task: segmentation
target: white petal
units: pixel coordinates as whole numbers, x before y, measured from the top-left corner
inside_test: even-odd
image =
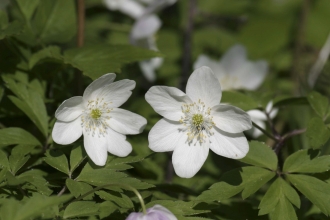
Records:
[[[86,152],[91,160],[97,165],[100,166],[104,166],[106,162],[107,158],[107,141],[106,137],[101,136],[100,138],[98,135],[91,136],[93,135],[90,132],[89,134],[83,130],[84,138],[84,145]]]
[[[262,120],[262,121],[266,121],[267,119],[267,117],[264,112],[263,112],[259,110],[250,110],[246,112],[250,115],[252,121],[254,122]]]
[[[52,133],[52,137],[55,142],[59,144],[65,145],[70,144],[77,140],[82,134],[81,120],[80,116],[74,120],[69,122],[64,122],[57,120],[55,123]]]
[[[239,78],[242,83],[242,88],[244,88],[250,90],[254,90],[258,88],[264,80],[268,72],[268,63],[265,61],[259,61],[255,62],[247,62],[244,64],[239,66],[241,67],[235,73],[236,77]]]
[[[247,113],[240,109],[236,107],[229,105],[220,104],[213,107],[212,106],[211,113],[212,117],[213,115],[213,120],[215,123],[216,127],[224,131],[232,133],[238,133],[252,128],[252,124],[250,116]]]
[[[265,109],[266,112],[268,113],[272,110],[273,106],[273,101],[269,101],[267,104],[267,105]]]
[[[167,219],[165,220],[177,220],[177,218],[166,208],[162,206],[157,204],[158,205],[156,205],[149,209],[148,209],[147,213],[149,214],[150,213],[156,212],[154,213],[159,213],[163,216],[167,217]]]
[[[175,171],[177,175],[183,178],[190,178],[194,176],[200,169],[204,163],[208,155],[209,149],[209,142],[207,141],[201,145],[198,141],[196,144],[190,144],[190,145],[186,142],[187,140],[187,136],[182,136],[177,144],[177,145],[174,150],[172,157],[172,161],[174,168]]]
[[[107,150],[112,154],[121,157],[126,157],[132,151],[132,147],[130,143],[126,141],[126,136],[110,129],[107,130],[108,133],[106,137],[107,139]]]
[[[185,104],[191,103],[191,101],[189,97],[179,89],[173,87],[161,86],[152,86],[148,91],[145,96],[146,100],[153,108],[157,113],[168,119],[176,121],[179,121],[181,117],[183,115],[181,107]]]
[[[241,66],[246,63],[246,50],[244,46],[240,45],[234,45],[224,54],[220,62],[221,65],[225,70],[230,75],[236,72],[240,67]]]
[[[225,77],[226,73],[222,67],[221,66],[219,62],[212,59],[205,55],[200,55],[194,64],[194,69],[196,69],[203,66],[207,66],[212,69],[212,70],[214,74],[219,80],[223,77]],[[222,86],[221,84],[222,91],[223,90],[224,90]]]
[[[110,84],[102,87],[102,88],[95,91],[90,94],[90,96],[86,97],[84,95],[84,101],[86,106],[88,100],[96,100],[97,98],[101,99],[103,98],[105,102],[109,102],[108,107],[110,108],[114,107],[118,107],[125,103],[132,93],[131,90],[135,88],[136,83],[132,80],[124,79]]]
[[[185,136],[187,135],[183,132],[179,132],[182,127],[182,123],[170,121],[166,119],[161,119],[154,125],[150,131],[148,136],[149,146],[150,149],[156,152],[162,152],[173,151],[181,136]]]
[[[155,70],[159,68],[161,65],[163,61],[163,59],[161,58],[155,58],[151,59],[139,62],[140,67],[146,79],[150,82],[154,82],[156,79]]]
[[[97,92],[103,88],[103,87],[108,85],[112,83],[115,79],[116,78],[116,74],[112,73],[108,73],[93,81],[85,90],[83,94],[83,99],[86,100],[90,99],[90,97],[92,94],[93,93],[99,93]]]
[[[158,31],[161,26],[161,22],[159,18],[157,16],[153,15],[148,15],[150,16],[144,16],[136,21],[133,27],[130,35],[131,38],[136,39],[146,38],[150,36],[152,36]]]
[[[187,95],[191,98],[192,101],[197,102],[200,100],[205,103],[207,107],[212,107],[220,103],[222,92],[221,94],[221,89],[220,84],[218,80],[215,76],[212,71],[209,67],[204,66],[195,70],[191,75],[188,80],[186,90]]]
[[[246,138],[243,133],[227,133],[216,128],[214,129],[214,133],[210,138],[211,143],[210,146],[211,150],[215,153],[222,156],[229,158],[235,159],[239,159],[243,158],[247,154],[249,150],[249,146]]]
[[[147,120],[143,117],[139,115],[126,110],[117,108],[113,108],[108,115],[110,116],[109,125],[111,128],[119,133],[124,134],[138,134],[142,132],[147,123]]]
[[[55,117],[59,120],[64,121],[62,122],[67,122],[71,121],[75,119],[81,115],[83,110],[84,110],[83,101],[83,100],[82,96],[77,96],[73,97],[64,101],[58,108],[55,113]]]
[[[269,114],[269,116],[271,119],[275,118],[278,112],[278,108],[273,108]]]
[[[145,8],[140,4],[135,1],[131,0],[104,0],[104,2],[107,8],[111,10],[118,10],[123,13],[135,19],[136,19],[142,16],[145,10]]]

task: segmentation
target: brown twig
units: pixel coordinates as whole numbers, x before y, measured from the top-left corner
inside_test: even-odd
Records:
[[[78,18],[78,22],[77,27],[78,25],[77,40],[77,47],[82,47],[84,43],[84,38],[85,20],[85,4],[84,0],[78,0],[77,6]],[[76,69],[75,73],[75,77],[76,91],[76,95],[81,95],[82,93],[82,74],[80,70]]]

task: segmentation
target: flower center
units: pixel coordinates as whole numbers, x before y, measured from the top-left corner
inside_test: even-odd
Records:
[[[186,127],[182,130],[187,133],[188,138],[187,140],[189,144],[193,143],[194,139],[195,141],[195,146],[198,141],[201,145],[203,143],[214,133],[210,130],[214,127],[214,123],[210,114],[211,110],[210,108],[206,108],[204,103],[200,100],[196,103],[189,104],[184,104],[182,107],[182,111],[185,115],[178,121],[181,123]]]
[[[98,137],[105,136],[106,133],[107,135],[107,130],[109,127],[108,121],[111,117],[107,114],[112,110],[109,106],[110,102],[105,102],[103,98],[101,99],[97,98],[96,100],[92,100],[88,101],[87,107],[85,109],[81,117],[81,126],[86,130],[84,131],[93,136],[98,134]]]

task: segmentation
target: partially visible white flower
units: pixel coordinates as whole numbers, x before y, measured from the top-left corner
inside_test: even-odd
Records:
[[[195,69],[202,66],[208,66],[212,69],[219,80],[222,88],[222,90],[241,89],[254,90],[258,88],[264,80],[266,75],[268,71],[268,66],[267,61],[261,60],[254,62],[247,60],[246,51],[245,47],[241,45],[234,45],[225,53],[220,61],[214,60],[205,55],[200,55],[197,60],[194,64]]]
[[[127,220],[177,220],[177,218],[166,208],[160,205],[156,205],[151,208],[147,209],[147,213],[145,214],[136,212],[132,212],[126,219]]]
[[[53,139],[56,143],[64,145],[70,144],[77,140],[82,134],[84,137],[84,146],[88,155],[95,164],[101,166],[105,165],[107,158],[107,152],[121,157],[125,157],[132,151],[132,147],[130,143],[126,141],[126,134],[136,134],[141,133],[147,123],[146,119],[134,113],[119,108],[132,94],[131,90],[135,88],[135,81],[126,79],[114,82],[116,75],[111,72],[97,79],[88,86],[85,90],[83,96],[76,96],[64,101],[55,112],[56,122],[53,129],[52,134]]]
[[[156,45],[155,34],[160,28],[162,24],[161,20],[155,15],[156,12],[174,3],[178,0],[139,0],[141,1],[133,0],[104,0],[107,7],[111,10],[118,10],[136,20],[131,31],[130,36],[130,41],[132,45],[133,45],[151,50],[158,51],[158,49]],[[142,71],[147,80],[151,82],[155,81],[156,78],[155,71],[157,69],[162,65],[163,58],[153,58],[148,60],[142,61],[139,63]],[[142,2],[148,4],[146,7],[139,2]]]
[[[152,86],[144,97],[157,113],[165,117],[157,122],[148,134],[149,148],[157,152],[173,151],[172,160],[175,172],[179,177],[189,178],[193,176],[200,170],[208,155],[209,149],[219,155],[230,158],[237,159],[243,158],[247,154],[249,147],[247,140],[242,131],[251,129],[252,126],[250,116],[242,110],[236,107],[224,104],[220,104],[222,94],[219,82],[209,67],[200,67],[193,72],[188,80],[186,90],[186,94],[177,88],[164,86]]]
[[[267,117],[265,113],[265,112],[258,110],[250,110],[246,112],[250,115],[252,121],[258,125],[260,127],[264,129],[266,129],[266,126],[265,121],[267,121]],[[278,110],[277,108],[273,108],[273,103],[271,100],[267,105],[265,110],[271,119],[275,118],[278,112]],[[248,131],[254,138],[256,138],[262,135],[263,133],[259,130],[256,128],[254,127]]]

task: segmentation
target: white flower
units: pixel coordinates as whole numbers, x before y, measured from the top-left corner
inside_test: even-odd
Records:
[[[250,115],[252,121],[262,128],[265,129],[266,127],[265,121],[267,121],[267,117],[265,113],[265,112],[258,110],[250,110],[246,112]],[[267,105],[265,110],[271,119],[275,118],[278,112],[278,110],[277,108],[273,108],[273,103],[271,100]],[[248,131],[254,138],[256,138],[262,135],[263,133],[259,130],[256,128],[254,127]]]
[[[230,105],[220,104],[222,94],[219,82],[209,67],[202,67],[195,70],[190,77],[187,83],[186,94],[177,88],[164,86],[153,86],[146,94],[146,99],[156,112],[164,117],[164,118],[157,122],[150,132],[148,137],[149,141],[149,148],[157,152],[173,151],[172,160],[176,174],[181,177],[189,178],[193,176],[200,170],[208,155],[209,149],[219,155],[230,158],[238,159],[242,158],[247,154],[249,147],[247,140],[242,131],[252,128],[251,120],[248,114],[239,108]]]
[[[151,208],[147,209],[147,213],[146,214],[134,212],[129,215],[126,219],[127,220],[177,220],[177,219],[169,210],[164,207],[160,205],[156,205]]]
[[[57,119],[52,132],[53,139],[56,143],[64,145],[71,144],[79,138],[83,133],[84,139],[84,146],[88,155],[95,164],[101,166],[105,165],[107,157],[107,151],[117,156],[124,157],[128,155],[132,150],[131,144],[126,141],[126,134],[137,134],[142,132],[146,124],[146,119],[134,113],[119,108],[132,94],[131,90],[135,88],[135,81],[126,79],[114,82],[116,75],[111,72],[99,78],[90,84],[85,90],[83,96],[76,96],[64,101],[59,107],[55,113]]]
[[[224,55],[220,61],[213,60],[205,55],[200,55],[197,60],[194,64],[195,69],[202,66],[208,66],[212,69],[219,80],[222,88],[222,90],[241,89],[254,90],[258,88],[264,80],[266,75],[268,71],[268,66],[267,61],[261,60],[254,62],[247,60],[246,53],[246,49],[241,45],[235,45],[228,50]]]
[[[150,50],[159,51],[156,45],[155,34],[160,28],[162,24],[161,20],[155,15],[156,12],[174,3],[178,0],[140,0],[140,2],[136,0],[104,0],[105,4],[109,10],[118,10],[123,13],[131,17],[136,20],[131,31],[130,36],[130,41],[132,45],[139,47],[145,48]],[[158,57],[143,61],[139,63],[141,69],[144,75],[148,81],[152,82],[156,80],[155,70],[161,66],[163,62],[163,58]],[[140,3],[145,3],[149,5],[145,6]]]

